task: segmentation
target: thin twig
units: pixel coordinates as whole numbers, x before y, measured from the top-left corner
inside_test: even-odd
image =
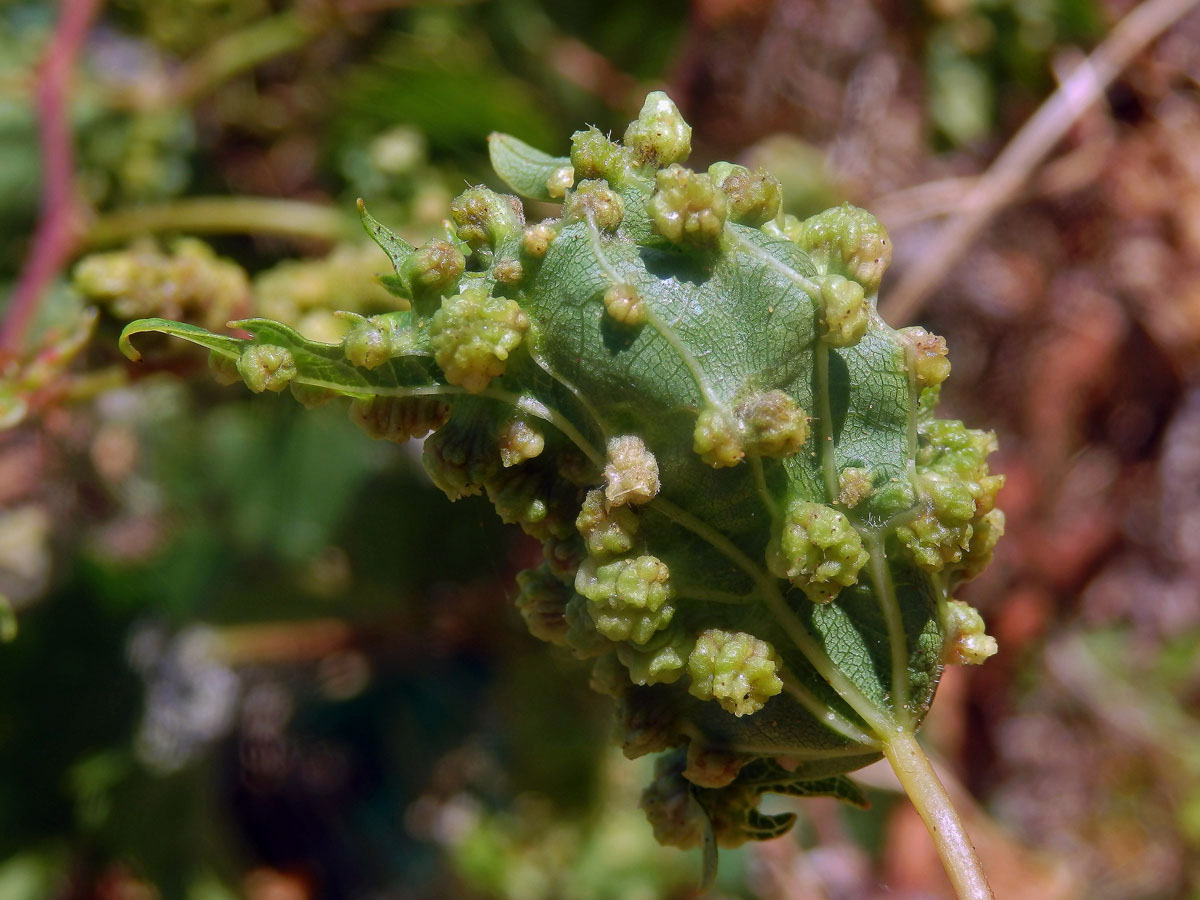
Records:
[[[1032,172],[1072,126],[1092,106],[1136,55],[1196,6],[1200,0],[1148,0],[1134,8],[1082,64],[1078,66],[1018,132],[985,173],[962,198],[958,214],[946,220],[933,244],[933,251],[916,262],[881,306],[884,316],[896,325],[909,321],[919,313],[927,297],[965,253],[999,209],[1011,202]]]
[[[16,356],[36,315],[40,300],[71,254],[79,234],[80,218],[74,186],[74,158],[69,110],[70,82],[78,55],[101,5],[101,0],[63,0],[60,17],[37,73],[36,99],[43,170],[42,212],[25,265],[14,288],[0,331],[0,357]]]

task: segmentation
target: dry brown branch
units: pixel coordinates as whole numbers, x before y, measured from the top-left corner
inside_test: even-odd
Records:
[[[880,309],[892,324],[904,324],[918,315],[931,290],[937,286],[973,243],[995,214],[1017,195],[1025,181],[1070,128],[1094,104],[1133,58],[1197,5],[1200,0],[1148,0],[1133,9],[1025,123],[985,173],[961,199],[958,213],[945,222],[933,243],[933,249],[909,269]]]

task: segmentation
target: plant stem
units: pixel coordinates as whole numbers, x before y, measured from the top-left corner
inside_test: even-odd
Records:
[[[930,832],[939,855],[959,900],[995,900],[975,849],[949,796],[912,731],[905,728],[899,728],[881,736],[884,753],[904,789]]]
[[[181,71],[173,99],[180,105],[190,105],[222,83],[269,60],[301,48],[319,34],[324,24],[319,17],[289,10],[256,22],[217,40],[186,63]]]
[[[27,334],[35,319],[41,299],[74,250],[79,232],[79,214],[74,183],[74,157],[69,113],[70,83],[77,59],[100,7],[102,0],[65,0],[52,38],[39,65],[36,93],[40,146],[43,164],[42,213],[25,263],[11,296],[0,331],[0,356],[19,356]]]
[[[100,217],[91,224],[84,238],[85,246],[94,247],[119,243],[141,235],[171,231],[190,233],[229,233],[270,234],[333,243],[359,234],[357,224],[335,207],[301,201],[276,198],[244,196],[191,197],[159,205],[126,208]]]

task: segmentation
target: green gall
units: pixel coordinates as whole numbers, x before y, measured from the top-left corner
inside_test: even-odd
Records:
[[[413,348],[412,333],[406,326],[390,316],[376,316],[358,321],[345,336],[342,341],[344,356],[352,364],[369,370],[373,369]]]
[[[948,566],[956,581],[976,575],[990,558],[995,542],[1003,532],[1003,515],[995,511],[996,497],[1005,479],[989,472],[987,458],[997,447],[994,433],[966,428],[960,420],[929,419],[918,422],[918,445],[912,482],[917,491],[919,504],[916,514],[897,528],[896,536],[912,554],[918,565],[930,572],[941,571]]]
[[[516,417],[506,422],[500,434],[499,447],[502,465],[506,468],[523,463],[540,455],[543,451],[545,444],[543,434],[531,426],[524,418]]]
[[[663,845],[686,849],[701,846],[711,826],[707,814],[694,797],[695,786],[682,775],[686,762],[683,753],[672,752],[656,759],[654,779],[644,791],[639,804],[652,828],[656,841]]]
[[[613,656],[614,644],[597,629],[590,612],[590,600],[576,592],[566,604],[566,618],[568,626],[566,641],[574,656],[580,659],[601,658],[606,655]],[[629,683],[627,675],[622,675],[617,681],[622,692]],[[577,565],[572,571],[577,579],[580,569]]]
[[[609,506],[601,489],[592,489],[586,495],[581,510],[575,521],[576,528],[585,541],[589,555],[599,558],[616,556],[628,553],[632,548],[638,525],[637,517],[628,506]]]
[[[778,180],[764,172],[752,172],[744,167],[727,163],[717,163],[709,168],[709,174],[721,188],[728,200],[729,217],[731,221],[753,227],[759,227],[777,219],[782,203],[782,189]]]
[[[634,327],[644,324],[647,318],[647,310],[645,302],[634,287],[628,284],[621,283],[609,287],[605,292],[603,299],[606,312],[613,320],[623,325]]]
[[[960,562],[973,534],[972,522],[975,517],[975,502],[967,483],[957,477],[934,472],[918,473],[915,480],[921,504],[918,514],[897,528],[896,536],[911,553],[916,564],[930,572],[940,572],[947,564]]]
[[[972,533],[967,547],[961,558],[953,568],[952,573],[955,581],[969,581],[978,576],[991,562],[996,545],[1005,532],[1005,515],[1000,509],[992,509],[977,519],[972,526]]]
[[[800,244],[803,238],[803,224],[794,214],[785,213],[774,220],[768,221],[762,225],[763,232],[777,239],[789,241],[796,244]]]
[[[237,360],[214,350],[209,352],[208,365],[216,381],[223,386],[228,386],[243,380],[237,364]]]
[[[869,322],[869,307],[861,285],[838,275],[826,275],[819,279],[821,297],[818,311],[820,318],[821,340],[833,347],[849,347],[855,345],[866,332]]]
[[[609,439],[607,446],[607,459],[604,471],[606,500],[611,506],[638,505],[649,502],[660,490],[659,470],[656,457],[649,451],[641,438],[635,435],[621,435]]]
[[[614,142],[597,129],[593,127],[585,131],[576,132],[572,137],[570,158],[576,176],[586,179],[602,178],[615,185],[622,186],[629,177],[634,155],[629,149]]]
[[[518,198],[510,195],[500,195],[480,185],[467,190],[453,200],[450,208],[457,235],[473,249],[494,248],[510,234],[524,226],[523,208]]]
[[[671,627],[655,635],[644,645],[621,643],[616,647],[616,656],[628,672],[629,681],[637,685],[671,684],[682,678],[692,641]]]
[[[211,329],[220,329],[237,308],[247,305],[251,297],[249,281],[242,267],[217,256],[209,246],[197,239],[176,240],[167,254],[152,242],[139,243],[126,250],[91,254],[81,260],[74,269],[71,286],[89,302],[105,307],[119,318],[160,317],[198,321]]]
[[[727,787],[736,780],[741,770],[750,759],[747,755],[707,745],[701,741],[694,739],[688,743],[686,753],[686,765],[683,774],[687,780],[701,788],[717,789]],[[707,696],[699,699],[709,699]]]
[[[420,439],[442,427],[449,420],[450,408],[445,401],[437,397],[373,397],[365,399],[356,399],[351,402],[349,412],[350,419],[373,438],[403,443],[410,439]]]
[[[918,388],[923,389],[938,386],[949,376],[951,366],[947,357],[948,349],[944,338],[931,333],[919,326],[911,326],[898,330],[898,334],[904,342],[910,372]]]
[[[715,699],[727,712],[739,717],[757,712],[769,698],[782,692],[783,684],[777,674],[778,658],[772,645],[747,633],[708,629],[700,634],[688,659],[687,669],[690,677],[689,693],[701,700]]]
[[[527,227],[523,232],[521,242],[521,249],[524,254],[534,259],[542,259],[548,251],[551,243],[557,235],[557,230],[553,227],[544,223],[540,223]]]
[[[322,406],[341,395],[324,388],[293,381],[288,387],[295,400],[307,409],[311,410]]]
[[[870,473],[867,469],[856,467],[846,467],[839,474],[839,491],[837,502],[848,509],[852,509],[872,494],[874,489],[873,480]]]
[[[821,273],[840,275],[860,285],[869,297],[876,294],[883,276],[892,259],[892,247],[887,231],[873,215],[848,203],[805,219],[796,230],[795,241],[809,254]]]
[[[552,575],[544,565],[535,569],[524,570],[516,575],[518,589],[515,605],[533,636],[543,641],[565,646],[568,627],[566,617],[566,603],[573,595],[573,591]]]
[[[977,610],[965,602],[951,599],[945,603],[942,609],[943,623],[947,637],[943,652],[943,662],[948,665],[979,665],[998,652],[998,645],[995,638],[985,633],[985,623]]]
[[[723,408],[714,408],[710,407],[701,411],[693,431],[693,449],[701,458],[704,463],[715,468],[731,467],[736,465],[744,458],[745,452],[737,422],[729,412]]]
[[[479,393],[486,389],[491,379],[504,373],[508,356],[519,345],[530,321],[515,300],[491,296],[482,288],[469,288],[461,294],[444,300],[430,322],[429,334],[435,360],[445,375],[448,382],[462,387],[470,393]]]
[[[600,565],[589,559],[580,567],[575,584],[576,591],[588,600],[588,612],[598,632],[613,641],[631,641],[636,644],[645,644],[658,631],[668,626],[675,612],[670,602],[673,596],[667,566],[654,556],[644,555],[634,558],[627,558]]]
[[[623,753],[629,759],[636,759],[649,754],[667,750],[680,743],[677,701],[667,691],[630,690],[629,672],[616,659],[615,654],[607,654],[594,665],[592,683],[596,689],[618,700],[615,732]],[[598,684],[601,677],[609,683]]]
[[[520,525],[526,533],[542,541],[550,541],[556,548],[560,542],[579,539],[573,524],[575,492],[558,483],[544,467],[518,467],[498,470],[485,481],[484,486],[488,497],[503,522]]]
[[[698,174],[676,164],[657,172],[655,189],[647,202],[647,209],[655,232],[674,244],[708,248],[715,248],[720,241],[728,211],[726,196],[707,174]]]
[[[796,501],[789,506],[777,536],[768,549],[767,561],[769,569],[778,577],[787,579],[816,603],[831,602],[843,588],[857,583],[859,573],[869,559],[861,538],[846,516],[831,507],[812,502]]]
[[[787,458],[799,452],[809,437],[809,421],[805,412],[794,399],[781,390],[772,390],[753,395],[739,403],[735,410],[735,415],[739,424],[745,451],[750,454],[770,458]]]
[[[404,282],[408,284],[415,297],[431,297],[439,299],[457,285],[465,270],[465,258],[461,250],[451,242],[443,239],[434,239],[417,249],[404,260],[397,273]]]
[[[606,652],[594,659],[589,678],[589,687],[596,692],[620,701],[629,694],[630,682],[627,669],[623,666],[617,658],[615,652]],[[610,649],[616,645],[610,645]]]
[[[297,370],[292,353],[284,347],[264,344],[250,347],[243,352],[236,363],[236,367],[246,385],[255,393],[261,393],[265,391],[282,392],[296,376]]]
[[[547,193],[552,199],[562,198],[574,183],[575,172],[573,166],[563,166],[554,170],[547,178],[545,183]]]
[[[637,165],[659,168],[686,160],[691,152],[692,129],[683,118],[675,103],[664,92],[657,91],[649,93],[637,118],[629,124],[624,135],[624,144],[631,149]]]
[[[563,220],[576,220],[592,222],[603,231],[615,231],[621,224],[624,214],[624,205],[619,194],[612,190],[606,181],[599,179],[588,179],[580,182],[578,187],[567,195],[563,209]]]
[[[291,352],[297,398],[351,397],[352,417],[376,436],[400,440],[426,432],[423,461],[434,483],[452,499],[484,492],[503,521],[516,523],[542,545],[542,564],[519,577],[516,605],[533,633],[593,662],[592,685],[619,703],[621,745],[629,756],[668,750],[643,803],[662,841],[704,848],[706,880],[716,872],[714,847],[779,836],[796,817],[757,810],[763,792],[864,801],[845,774],[880,758],[910,759],[945,661],[979,661],[991,650],[981,625],[945,599],[986,565],[1005,526],[995,500],[1004,480],[987,467],[996,437],[935,416],[939,385],[948,370],[943,342],[923,331],[890,329],[875,310],[876,292],[892,252],[886,232],[871,215],[846,205],[802,221],[781,212],[779,184],[765,173],[722,162],[700,175],[679,164],[688,151],[686,125],[663,95],[653,95],[621,145],[593,128],[574,135],[570,158],[549,155],[503,134],[488,139],[495,173],[516,192],[535,201],[563,200],[560,217],[526,226],[517,200],[474,187],[457,199],[444,237],[417,250],[364,213],[363,222],[398,272],[369,283],[382,300],[344,292],[354,315],[336,319],[328,308],[332,275],[288,282],[299,295],[326,298],[283,324],[260,318],[240,323],[252,340],[152,318],[127,326],[120,347],[136,359],[130,338],[149,331],[178,336],[229,359]],[[264,382],[288,369],[282,357],[256,370]]]
[[[492,268],[492,276],[500,284],[512,287],[518,285],[523,279],[525,274],[524,268],[518,259],[503,259],[497,261]]]
[[[466,416],[453,416],[445,426],[437,430],[423,442],[423,465],[435,485],[452,501],[482,493],[485,484],[501,466],[494,446],[490,422],[476,421]]]

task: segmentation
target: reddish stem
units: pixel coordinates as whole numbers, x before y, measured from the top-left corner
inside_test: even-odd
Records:
[[[10,358],[18,354],[45,291],[72,254],[80,234],[80,219],[74,187],[74,161],[69,106],[70,81],[76,60],[103,0],[63,0],[57,26],[38,69],[35,95],[43,166],[42,212],[25,265],[13,290],[3,323],[0,327],[0,358]]]

